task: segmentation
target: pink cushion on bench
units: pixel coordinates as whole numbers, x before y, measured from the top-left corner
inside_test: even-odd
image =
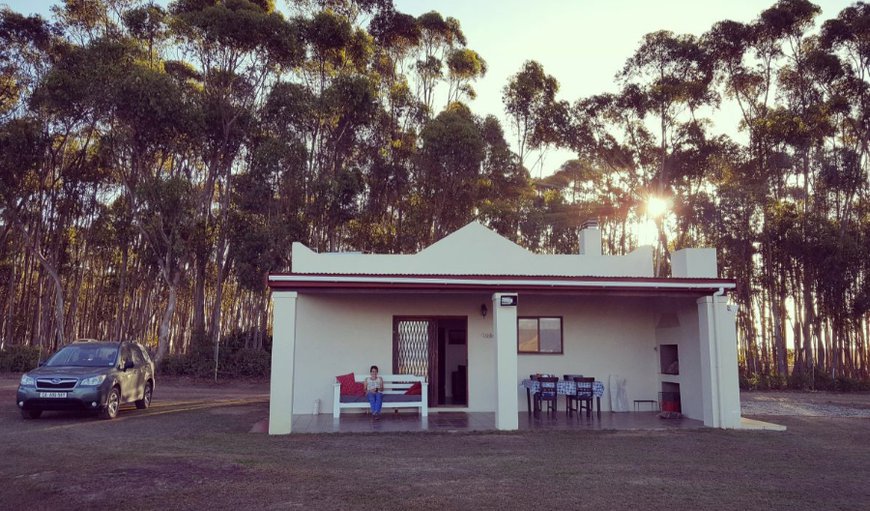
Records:
[[[364,383],[355,381],[354,373],[348,373],[348,374],[337,376],[336,379],[340,385],[340,395],[353,396],[365,396],[365,387]]]

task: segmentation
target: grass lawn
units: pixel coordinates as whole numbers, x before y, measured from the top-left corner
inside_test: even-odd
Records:
[[[117,421],[103,421],[67,414],[47,413],[39,421],[21,420],[14,405],[15,380],[3,378],[0,387],[0,509],[209,509],[515,509],[535,507],[546,509],[727,509],[850,510],[866,508],[870,499],[870,419],[838,419],[806,417],[762,417],[789,426],[786,433],[703,430],[595,432],[352,434],[270,436],[246,432],[267,413],[266,387],[230,385],[212,389],[173,384],[158,387],[153,408],[145,412],[125,408]]]

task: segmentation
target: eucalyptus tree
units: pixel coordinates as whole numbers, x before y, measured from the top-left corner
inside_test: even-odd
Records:
[[[447,56],[447,63],[449,83],[449,88],[447,98],[447,104],[459,101],[464,98],[475,99],[476,93],[470,83],[474,80],[484,77],[487,71],[487,65],[484,59],[475,51],[467,48],[452,49]]]
[[[89,38],[80,46],[69,46],[53,35],[46,52],[50,65],[33,85],[28,101],[28,117],[39,126],[45,143],[41,160],[29,185],[29,197],[21,206],[6,210],[14,224],[18,225],[25,245],[32,251],[54,283],[56,343],[64,342],[66,330],[76,327],[65,318],[64,279],[71,274],[77,281],[85,270],[80,256],[83,248],[87,246],[86,235],[88,227],[98,206],[97,195],[105,189],[106,170],[100,163],[96,153],[104,120],[111,109],[111,79],[124,71],[126,65],[124,45],[105,37]],[[76,12],[71,7],[66,12],[67,23],[76,23]],[[74,318],[79,295],[74,293],[70,309]]]
[[[0,218],[3,222],[0,238],[0,265],[5,283],[3,297],[5,331],[0,332],[0,345],[12,340],[15,320],[15,290],[16,276],[20,274],[15,245],[34,256],[52,278],[55,295],[55,342],[62,343],[64,339],[64,297],[57,266],[51,262],[52,247],[45,245],[41,227],[34,231],[32,227],[41,225],[42,221],[34,207],[33,200],[50,181],[45,180],[45,157],[49,152],[45,120],[29,111],[28,106],[34,90],[51,64],[51,54],[57,40],[57,33],[50,24],[39,16],[24,16],[2,6],[0,10],[0,104]],[[21,328],[16,334],[27,340],[27,328]]]
[[[753,25],[727,20],[716,23],[702,39],[713,59],[716,82],[723,89],[725,98],[734,101],[741,114],[740,127],[748,132],[749,142],[743,164],[733,165],[731,172],[722,177],[731,178],[720,180],[719,207],[728,212],[722,218],[719,243],[726,250],[737,280],[736,299],[740,307],[738,315],[738,327],[742,335],[743,351],[748,371],[753,374],[760,373],[757,345],[756,311],[753,305],[754,284],[756,280],[755,241],[759,230],[756,219],[767,190],[766,178],[760,168],[765,162],[762,139],[758,128],[773,100],[773,78],[776,53],[771,45],[762,43],[757,36],[758,31]]]
[[[777,76],[778,91],[783,106],[769,111],[765,124],[759,130],[772,145],[771,158],[766,166],[769,172],[768,180],[773,202],[794,201],[800,208],[800,229],[806,234],[815,229],[807,224],[816,213],[816,171],[812,162],[814,155],[832,133],[831,119],[825,105],[824,90],[813,80],[808,60],[815,51],[816,42],[807,33],[821,9],[805,0],[780,1],[762,13],[757,26],[762,38],[781,41],[783,62]],[[788,370],[785,335],[787,314],[785,302],[788,294],[798,291],[789,286],[789,279],[781,277],[789,274],[789,260],[773,256],[772,250],[764,250],[762,254],[763,284],[770,296],[773,356],[776,366],[776,374],[787,378]],[[813,273],[804,253],[791,258],[804,266],[802,272],[805,297],[804,310],[814,304],[805,299],[815,294],[806,285],[813,285],[809,276]],[[774,248],[772,244],[764,249]]]
[[[484,142],[484,156],[481,166],[480,192],[477,210],[478,218],[503,236],[516,242],[520,241],[522,223],[530,212],[534,196],[528,171],[521,165],[517,156],[510,148],[500,122],[496,117],[489,115],[479,123],[480,134]]]
[[[645,35],[640,46],[626,62],[622,70],[617,76],[623,85],[622,98],[627,124],[633,124],[629,129],[636,133],[630,138],[639,142],[631,144],[635,151],[639,185],[645,194],[663,200],[672,200],[675,194],[674,185],[678,178],[674,168],[674,153],[681,144],[704,144],[704,122],[700,116],[702,107],[716,103],[716,96],[710,85],[713,77],[711,61],[695,36],[674,34],[668,31],[660,31]],[[665,225],[667,215],[660,215],[655,218],[659,236],[657,273],[663,274],[668,263],[670,249]],[[655,151],[651,151],[653,143],[657,146]]]
[[[297,66],[302,59],[301,30],[297,23],[285,19],[269,1],[227,0],[176,0],[169,7],[171,33],[180,42],[182,54],[200,75],[202,109],[204,122],[201,151],[203,174],[195,177],[199,205],[196,211],[200,233],[194,257],[193,336],[201,342],[208,339],[216,343],[220,322],[222,286],[228,271],[226,225],[229,209],[231,174],[239,159],[246,132],[251,126],[254,108],[263,98],[263,92],[280,71]],[[210,264],[217,272],[215,305],[212,311],[209,337],[205,331],[205,287]],[[218,208],[213,207],[217,198]]]
[[[417,60],[415,65],[419,98],[425,109],[426,115],[431,117],[434,113],[434,98],[436,86],[444,79],[444,72],[445,62],[451,50],[465,46],[468,43],[458,20],[450,17],[444,17],[436,11],[431,11],[418,16],[417,21],[420,31],[420,43]]]
[[[830,163],[822,168],[820,181],[826,191],[827,207],[839,228],[839,243],[848,243],[854,239],[859,240],[859,277],[854,279],[849,293],[850,303],[848,307],[852,338],[858,342],[858,362],[853,361],[851,366],[858,369],[856,376],[866,379],[870,370],[870,364],[866,331],[867,315],[870,310],[870,290],[868,286],[867,227],[866,222],[870,157],[870,72],[870,4],[857,2],[823,23],[819,43],[820,50],[809,60],[813,75],[821,85],[830,84],[828,92],[836,133],[833,139]]]
[[[243,294],[249,294],[254,308],[248,314],[255,318],[251,345],[261,348],[268,328],[268,297],[263,276],[270,271],[289,267],[289,253],[287,249],[293,242],[306,238],[308,231],[302,176],[305,167],[306,149],[296,130],[299,115],[311,106],[300,106],[297,94],[306,92],[294,84],[280,84],[274,88],[260,113],[260,126],[250,141],[244,170],[232,176],[232,201],[228,225],[229,249],[228,257],[234,261],[234,282],[237,289],[235,302],[245,302]]]
[[[409,73],[423,34],[415,17],[393,10],[383,10],[372,19],[368,29],[374,40],[372,67],[372,77],[377,85],[381,108],[376,120],[371,142],[381,149],[372,154],[366,185],[367,190],[355,246],[368,250],[392,252],[410,248],[404,228],[407,206],[407,194],[417,146],[420,125],[426,118],[426,108],[413,93]]]
[[[473,218],[480,191],[481,165],[485,156],[485,144],[476,120],[468,107],[460,103],[455,103],[426,124],[421,133],[421,148],[418,156],[417,175],[414,181],[415,211],[418,243],[425,246],[459,228]]]
[[[503,90],[502,98],[511,127],[515,134],[517,151],[521,164],[525,164],[526,158],[530,151],[542,149],[560,142],[556,130],[559,125],[563,123],[562,119],[567,120],[567,105],[556,100],[556,95],[559,89],[558,81],[550,75],[546,74],[541,64],[535,61],[527,61],[517,73],[512,76]],[[532,170],[537,165],[531,165]]]

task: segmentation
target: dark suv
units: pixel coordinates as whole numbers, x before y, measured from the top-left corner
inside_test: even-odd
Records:
[[[136,342],[101,342],[88,340],[75,342],[64,347],[37,368],[22,375],[17,393],[17,404],[24,418],[38,419],[44,410],[87,410],[96,412],[104,419],[116,418],[121,404],[135,402],[137,408],[144,409],[150,407],[154,386],[154,365],[147,351]]]

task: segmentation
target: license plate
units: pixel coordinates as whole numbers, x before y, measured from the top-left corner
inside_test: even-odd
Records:
[[[65,398],[67,397],[67,393],[63,392],[40,392],[39,395],[40,398]]]

